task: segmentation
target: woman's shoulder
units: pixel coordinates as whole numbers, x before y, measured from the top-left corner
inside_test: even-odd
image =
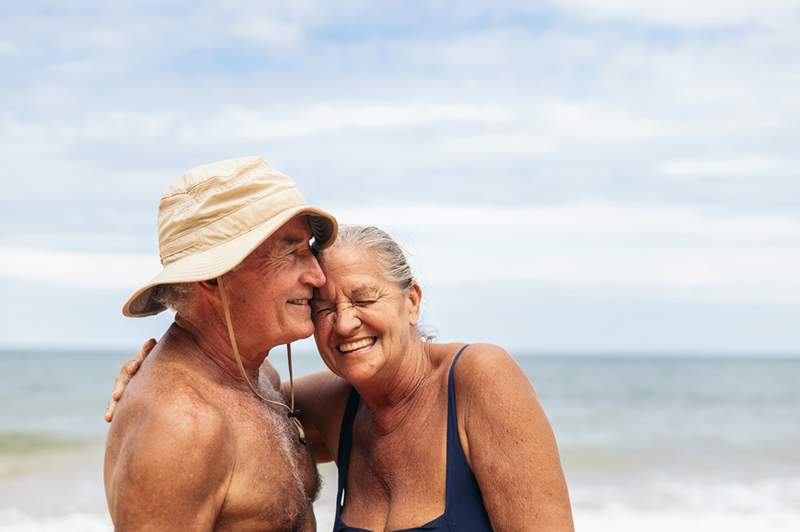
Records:
[[[463,344],[463,348],[459,349],[460,356],[454,368],[454,372],[457,382],[472,385],[480,385],[495,382],[499,379],[502,380],[509,372],[516,373],[522,371],[510,353],[498,345],[487,343],[474,343],[472,344]]]
[[[500,346],[488,343],[470,343],[457,342],[444,344],[431,344],[430,351],[435,364],[443,374],[441,378],[448,378],[452,370],[459,403],[474,394],[484,394],[487,388],[501,387],[522,381],[527,382],[527,378],[511,354]]]
[[[464,348],[453,368],[454,385],[460,417],[466,414],[484,411],[491,412],[509,398],[522,396],[535,397],[532,383],[510,353],[502,347],[487,343],[474,343]]]

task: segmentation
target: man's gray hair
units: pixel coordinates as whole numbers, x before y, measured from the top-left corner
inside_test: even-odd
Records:
[[[185,309],[188,303],[190,303],[194,294],[192,283],[174,283],[161,285],[154,287],[152,293],[152,299],[162,305],[179,313]]]

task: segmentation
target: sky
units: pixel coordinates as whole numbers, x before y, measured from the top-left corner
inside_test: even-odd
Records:
[[[772,0],[643,1],[607,0],[454,2],[295,1],[17,2],[6,6],[0,24],[0,158],[3,166],[0,205],[0,287],[7,296],[0,310],[0,348],[28,347],[130,349],[164,330],[171,318],[126,319],[119,312],[127,295],[159,271],[155,226],[158,198],[172,180],[194,165],[245,155],[261,155],[274,167],[293,177],[309,201],[334,213],[342,223],[368,223],[387,229],[405,248],[424,291],[423,320],[444,341],[491,341],[521,353],[800,353],[800,151],[800,1]]]

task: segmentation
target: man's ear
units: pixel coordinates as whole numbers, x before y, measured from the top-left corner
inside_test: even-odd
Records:
[[[215,298],[219,298],[218,282],[216,278],[203,281],[199,281],[195,283],[196,289],[201,293],[207,296],[210,296]]]
[[[412,326],[416,326],[419,320],[422,295],[422,291],[420,285],[415,280],[408,289],[408,293],[406,298],[406,302],[409,318],[409,324]]]

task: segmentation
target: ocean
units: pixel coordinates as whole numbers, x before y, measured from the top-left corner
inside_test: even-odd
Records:
[[[571,496],[576,527],[580,531],[771,531],[800,531],[800,358],[671,356],[619,356],[601,355],[516,356],[519,363],[532,382],[555,431]],[[102,465],[106,424],[102,418],[117,369],[131,353],[107,352],[33,351],[0,351],[0,532],[59,531],[111,531],[103,494]],[[335,490],[335,468],[329,464],[321,468],[325,486],[316,507],[319,530],[331,530]],[[309,353],[297,353],[294,364],[297,375],[323,369],[319,358]],[[276,349],[273,361],[285,376],[285,354]]]

